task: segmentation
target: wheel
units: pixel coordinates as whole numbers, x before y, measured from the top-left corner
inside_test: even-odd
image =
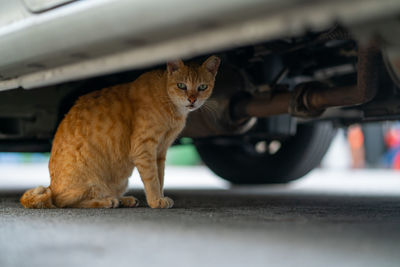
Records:
[[[215,173],[221,177],[235,184],[261,184],[286,183],[297,179],[305,175],[319,164],[327,150],[336,132],[330,123],[324,122],[323,123],[307,124],[298,125],[297,134],[279,143],[276,141],[267,141],[250,144],[242,141],[238,142],[220,142],[216,139],[212,140],[196,140],[195,144],[201,158],[205,164]]]

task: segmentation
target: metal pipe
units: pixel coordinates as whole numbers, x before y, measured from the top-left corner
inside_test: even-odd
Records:
[[[330,88],[326,85],[318,82],[304,83],[297,86],[293,92],[283,92],[277,93],[271,96],[257,96],[233,103],[231,109],[231,113],[234,119],[239,120],[251,117],[267,117],[273,115],[284,114],[289,113],[294,116],[305,117],[311,117],[320,115],[326,108],[330,107],[351,106],[363,104],[371,100],[376,94],[378,83],[378,74],[380,62],[382,62],[379,48],[374,43],[366,48],[360,47],[358,52],[357,75],[357,85],[353,86]]]
[[[290,104],[291,98],[291,92],[285,92],[269,96],[265,95],[246,99],[242,100],[236,104],[234,109],[232,110],[234,119],[235,118],[261,117],[265,117],[267,113],[267,116],[282,114],[288,113],[288,108]]]
[[[357,86],[349,86],[333,88],[325,88],[321,90],[315,89],[313,88],[305,92],[303,101],[309,110],[323,110],[329,107],[352,106],[362,104],[370,101],[376,94],[378,83],[378,70],[379,60],[381,56],[378,46],[372,45],[366,48],[360,47],[358,52],[357,75]]]

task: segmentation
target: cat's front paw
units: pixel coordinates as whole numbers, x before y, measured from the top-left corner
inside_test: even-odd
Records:
[[[118,208],[120,203],[119,204],[119,200],[116,198],[108,197],[110,198],[106,198],[106,206],[105,204],[104,208]]]
[[[120,201],[120,205],[124,207],[137,207],[139,205],[139,201],[135,197],[129,196],[124,196],[126,197],[122,197],[118,200]]]
[[[151,208],[172,208],[174,204],[174,202],[171,198],[167,197],[163,197],[159,199],[154,201],[151,201],[148,203]]]

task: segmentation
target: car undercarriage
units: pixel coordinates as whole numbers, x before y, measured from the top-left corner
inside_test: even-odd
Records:
[[[179,51],[183,58],[192,61],[199,61],[212,54],[218,55],[222,61],[213,95],[205,106],[199,110],[191,113],[181,137],[190,137],[207,166],[224,178],[235,183],[270,183],[285,182],[299,178],[318,165],[328,148],[337,127],[358,123],[386,120],[397,120],[400,116],[400,80],[398,18],[395,11],[398,6],[390,1],[381,2],[386,11],[374,1],[367,1],[363,14],[355,12],[356,0],[346,12],[346,4],[341,2],[334,3],[335,19],[329,16],[331,3],[321,1],[314,6],[294,5],[279,9],[282,18],[288,18],[288,11],[294,20],[282,24],[280,34],[273,34],[270,27],[280,21],[274,17],[266,18],[261,11],[267,7],[262,4],[254,4],[254,10],[234,19],[231,13],[223,13],[226,17],[225,24],[206,24],[198,34],[185,33],[182,38],[169,37],[168,41],[161,40],[159,46],[142,43],[134,38],[128,43],[139,49],[99,57],[102,51],[112,51],[104,46],[89,58],[90,49],[82,53],[71,53],[70,61],[52,62],[49,56],[43,57],[43,62],[26,63],[27,69],[22,68],[18,75],[16,67],[0,68],[0,151],[29,152],[50,152],[52,139],[58,125],[79,96],[102,88],[132,81],[147,70],[155,68],[165,68],[165,60],[178,57]],[[201,47],[193,42],[212,37],[209,43]],[[310,16],[313,10],[321,10],[321,16]],[[248,168],[254,169],[253,176],[245,174]],[[148,59],[145,65],[142,56],[147,53]],[[154,58],[163,48],[164,53],[156,58]],[[379,6],[374,13],[370,8]],[[396,7],[389,12],[387,7]],[[256,13],[257,5],[262,6]]]

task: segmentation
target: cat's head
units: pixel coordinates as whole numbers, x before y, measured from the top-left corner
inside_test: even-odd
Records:
[[[202,106],[206,100],[210,97],[214,86],[215,78],[221,60],[215,56],[211,56],[199,66],[191,65],[190,66],[186,65],[180,60],[178,60],[167,63],[167,91],[171,100],[178,108],[184,112],[187,112],[195,110]]]

